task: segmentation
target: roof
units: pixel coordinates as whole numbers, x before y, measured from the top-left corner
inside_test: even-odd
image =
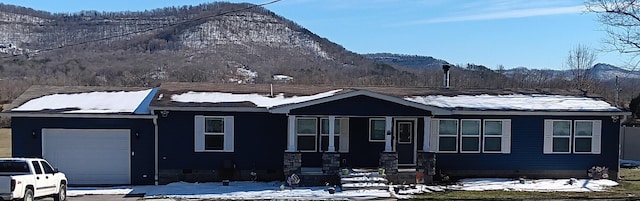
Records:
[[[414,107],[429,106],[426,108],[456,111],[460,114],[471,114],[468,112],[497,111],[558,112],[597,112],[618,113],[624,111],[613,106],[594,94],[587,94],[578,90],[538,89],[450,89],[418,87],[373,87],[369,86],[347,87],[281,84],[250,84],[188,83],[171,82],[162,84],[151,105],[156,108],[177,108],[198,110],[215,108],[241,111],[239,108],[260,108],[278,113],[286,113],[281,108],[289,109],[335,100],[331,97],[350,97],[349,94],[375,96],[379,98]],[[361,93],[356,91],[367,91],[367,93]]]
[[[108,87],[86,86],[52,86],[34,85],[29,88],[11,103],[2,113],[23,114],[134,114],[139,115],[150,114],[148,106],[157,89],[150,88],[130,87]]]

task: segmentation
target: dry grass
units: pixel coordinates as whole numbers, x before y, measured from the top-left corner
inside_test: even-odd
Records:
[[[12,155],[11,135],[11,129],[7,128],[0,128],[0,157],[11,157]]]

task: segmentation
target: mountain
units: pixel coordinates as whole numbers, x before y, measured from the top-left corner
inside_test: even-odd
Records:
[[[273,82],[273,75],[282,75],[292,77],[291,82],[306,84],[383,85],[402,85],[415,79],[413,74],[403,72],[391,66],[375,62],[317,35],[289,20],[261,7],[246,3],[239,4],[218,2],[193,6],[171,7],[139,12],[110,12],[84,11],[76,13],[50,13],[17,6],[0,4],[0,80],[11,80],[10,85],[48,84],[55,85],[104,85],[127,86],[152,86],[165,81],[266,83]],[[0,87],[0,93],[15,86],[4,85]],[[16,94],[0,94],[0,99]]]
[[[364,57],[371,59],[378,62],[389,64],[389,65],[406,67],[416,69],[422,69],[441,68],[443,64],[450,64],[443,60],[434,58],[429,56],[409,55],[398,54],[386,53],[375,53],[373,54],[363,54]]]
[[[632,71],[628,70],[608,64],[601,63],[597,63],[591,70],[591,73],[594,78],[598,80],[609,80],[614,79],[617,77],[621,78],[634,79],[640,79],[640,71]]]

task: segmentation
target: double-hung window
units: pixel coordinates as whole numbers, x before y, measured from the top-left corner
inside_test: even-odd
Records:
[[[465,119],[460,121],[461,123],[461,140],[460,144],[462,153],[476,153],[480,152],[480,120],[469,120]]]
[[[328,150],[329,140],[329,119],[327,118],[321,118],[321,133],[320,131],[321,137],[321,149],[322,151],[326,151]],[[334,142],[335,150],[338,151],[343,151],[340,148],[341,125],[341,119],[337,118],[336,118],[334,122]]]
[[[195,152],[233,152],[234,148],[234,135],[233,116],[205,116],[197,115],[195,118]]]
[[[438,138],[438,148],[439,152],[453,152],[453,153],[457,152],[458,127],[458,120],[452,119],[439,119],[438,122],[437,132]]]
[[[317,142],[317,118],[308,118],[300,117],[296,119],[296,134],[298,151],[309,152],[313,152],[318,150],[316,146]]]
[[[369,124],[369,141],[374,142],[384,142],[385,140],[386,130],[385,125],[386,127],[386,123],[384,118],[371,118]]]
[[[580,153],[589,154],[596,154],[600,153],[601,120],[545,120],[544,125],[544,153],[547,154],[554,153],[565,154],[571,153],[582,154]]]

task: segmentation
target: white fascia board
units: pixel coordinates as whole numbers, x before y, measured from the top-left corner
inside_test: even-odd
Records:
[[[449,115],[453,113],[450,110],[418,103],[391,96],[386,95],[373,92],[365,90],[357,90],[355,91],[349,92],[318,99],[308,101],[304,102],[286,105],[280,106],[276,106],[269,109],[270,113],[286,114],[290,112],[290,110],[295,109],[306,107],[318,104],[334,101],[346,98],[354,97],[359,95],[363,95],[378,99],[387,101],[395,103],[402,105],[416,108],[424,110],[431,111],[433,115]]]
[[[540,116],[544,115],[553,116],[624,116],[631,115],[631,112],[627,112],[621,111],[618,112],[614,111],[466,111],[458,110],[451,113],[454,115],[498,115],[521,116],[530,116],[535,115]]]
[[[256,107],[174,107],[162,107],[152,106],[148,108],[151,110],[159,111],[163,110],[172,111],[206,111],[227,112],[268,112],[270,111],[266,108]]]
[[[96,118],[117,119],[153,119],[157,117],[156,115],[140,115],[118,114],[84,114],[62,113],[8,113],[0,113],[0,116],[9,117],[35,117],[58,118]]]

